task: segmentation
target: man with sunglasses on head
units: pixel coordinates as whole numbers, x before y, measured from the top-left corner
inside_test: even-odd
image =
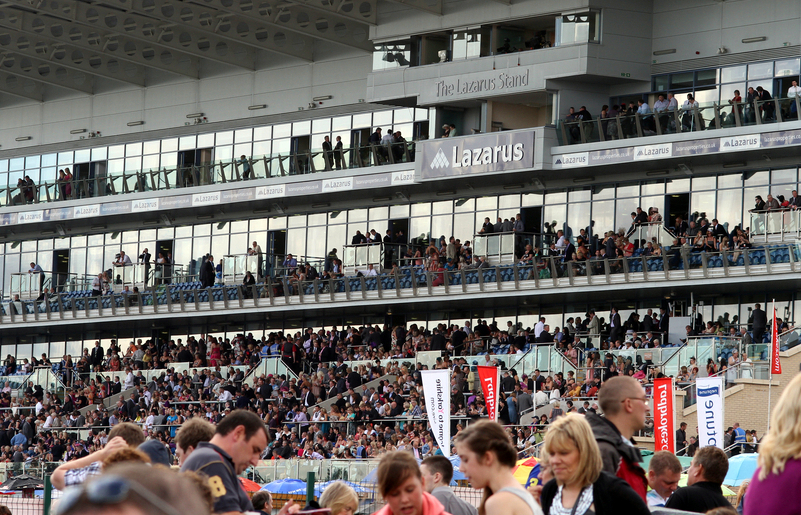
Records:
[[[203,475],[207,480],[214,499],[214,513],[226,515],[231,515],[254,510],[252,503],[239,484],[238,477],[248,466],[257,464],[270,440],[269,434],[264,423],[255,413],[244,410],[234,410],[225,416],[216,426],[215,434],[209,442],[200,442],[181,467],[182,472],[193,471]]]

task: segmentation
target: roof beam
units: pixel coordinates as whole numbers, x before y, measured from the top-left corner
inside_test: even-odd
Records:
[[[442,0],[388,0],[394,3],[405,5],[414,9],[428,13],[442,16]]]
[[[280,0],[254,0],[240,0],[236,2],[230,2],[226,0],[202,0],[203,4],[233,15],[237,15],[246,21],[253,20],[270,27],[288,31],[328,42],[341,44],[369,52],[373,52],[373,46],[369,39],[369,27],[365,24],[346,19],[320,13],[289,5]],[[144,0],[123,0],[140,3]]]
[[[219,47],[204,37],[181,30],[176,34],[171,25],[161,24],[154,19],[72,0],[38,0],[35,6],[38,14],[22,13],[23,24],[43,33],[53,33],[49,28],[55,25],[71,25],[69,39],[89,40],[96,47],[103,45],[103,52],[147,66],[165,71],[197,77],[198,59],[203,58],[253,70],[253,58],[240,48],[244,55],[234,56],[229,52],[227,46]],[[5,0],[10,4],[26,8],[27,0]],[[168,64],[163,63],[166,50]],[[60,31],[63,38],[65,30]]]
[[[11,30],[5,33],[0,30],[0,48],[12,53],[60,65],[66,68],[139,86],[145,86],[145,73],[144,68],[110,57],[98,52],[98,48],[89,50],[47,39],[38,37],[37,33],[22,31],[17,24],[9,23],[0,7],[0,26]]]
[[[140,14],[175,26],[175,31],[181,33],[190,32],[214,41],[225,41],[235,54],[245,53],[234,49],[250,47],[263,51],[268,51],[312,62],[313,58],[313,40],[306,36],[292,34],[288,35],[260,26],[250,19],[215,10],[217,6],[210,2],[202,5],[172,0],[121,0],[113,4],[128,11]]]
[[[333,14],[341,18],[373,25],[377,25],[377,0],[280,0],[279,5],[289,4],[302,5],[310,9],[327,14]]]
[[[88,94],[93,94],[93,76],[66,68],[46,61],[15,54],[11,52],[1,51],[0,56],[0,70],[6,73],[63,88]]]
[[[42,83],[26,77],[24,78],[0,71],[0,93],[6,93],[15,96],[39,102],[43,102],[44,98],[44,88]]]

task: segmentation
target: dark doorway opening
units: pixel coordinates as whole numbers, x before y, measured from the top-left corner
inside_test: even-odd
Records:
[[[290,175],[310,173],[310,158],[309,154],[310,148],[310,136],[299,136],[291,138],[291,153],[293,157],[290,161]]]
[[[212,148],[205,148],[182,151],[178,152],[178,160],[177,165],[181,173],[181,185],[187,187],[191,186],[211,184],[213,181],[211,174]]]
[[[54,250],[53,254],[51,288],[54,288],[58,292],[64,292],[69,280],[69,273],[70,269],[69,265],[70,251],[69,249],[63,249],[61,250]]]
[[[690,193],[682,193],[680,194],[671,194],[665,196],[665,212],[667,216],[663,222],[665,226],[672,231],[675,232],[676,217],[680,217],[685,221],[689,221],[689,213]]]
[[[287,253],[287,230],[279,230],[277,231],[269,231],[267,239],[266,252],[267,256],[265,262],[267,267],[266,274],[270,277],[275,277],[275,271],[283,262]]]
[[[370,162],[370,149],[368,145],[369,139],[371,132],[370,128],[351,130],[351,148],[353,149],[350,154],[350,167],[361,167],[368,166]]]
[[[528,244],[532,244],[532,246],[542,248],[542,238],[540,234],[542,233],[542,222],[543,208],[539,206],[537,207],[529,207],[520,209],[521,219],[524,225],[524,233],[533,233],[537,235],[535,236],[528,234],[524,237],[523,248]]]
[[[156,242],[156,248],[154,254],[155,259],[157,262],[160,254],[164,258],[164,264],[156,264],[152,272],[155,278],[153,282],[148,281],[148,284],[171,284],[174,273],[174,261],[173,252],[174,240],[160,240]]]

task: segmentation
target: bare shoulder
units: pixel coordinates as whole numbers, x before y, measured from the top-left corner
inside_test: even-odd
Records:
[[[541,515],[541,511],[533,514],[527,503],[519,496],[510,492],[501,491],[494,494],[487,499],[485,506],[487,515]]]

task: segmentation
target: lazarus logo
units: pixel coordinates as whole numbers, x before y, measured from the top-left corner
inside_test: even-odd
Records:
[[[322,184],[322,192],[326,192],[345,191],[353,189],[353,181],[354,183],[352,176],[347,178],[343,178],[324,180]]]
[[[437,169],[450,167],[450,163],[444,153],[442,149],[443,148],[439,148],[435,156],[430,165],[430,169]]]
[[[560,155],[554,156],[553,163],[553,168],[567,168],[587,166],[589,161],[587,151],[582,153],[577,153]]]
[[[131,208],[132,212],[136,212],[153,211],[158,209],[158,199],[149,199],[147,200],[141,200],[133,201]]]
[[[220,192],[214,192],[211,193],[194,194],[192,198],[192,206],[198,206],[219,204],[221,200],[221,196]]]
[[[80,218],[95,217],[100,215],[100,205],[90,205],[87,206],[74,207],[73,218]]]
[[[393,172],[391,178],[391,185],[404,184],[410,184],[414,183],[415,175],[414,171],[408,171],[404,172]]]
[[[732,151],[752,149],[760,148],[761,144],[761,139],[759,135],[754,135],[750,135],[731,137],[724,137],[720,139],[720,147],[721,151]]]
[[[672,157],[672,144],[657,144],[655,145],[648,145],[635,147],[634,154],[634,160],[647,160],[667,158]]]
[[[255,198],[258,199],[272,198],[285,196],[286,190],[285,185],[281,184],[282,185],[265,186],[256,188],[255,194]]]
[[[524,156],[524,143],[516,143],[497,146],[468,149],[464,149],[459,157],[459,146],[453,146],[452,156],[453,168],[457,168],[502,163],[517,162],[522,160]]]

